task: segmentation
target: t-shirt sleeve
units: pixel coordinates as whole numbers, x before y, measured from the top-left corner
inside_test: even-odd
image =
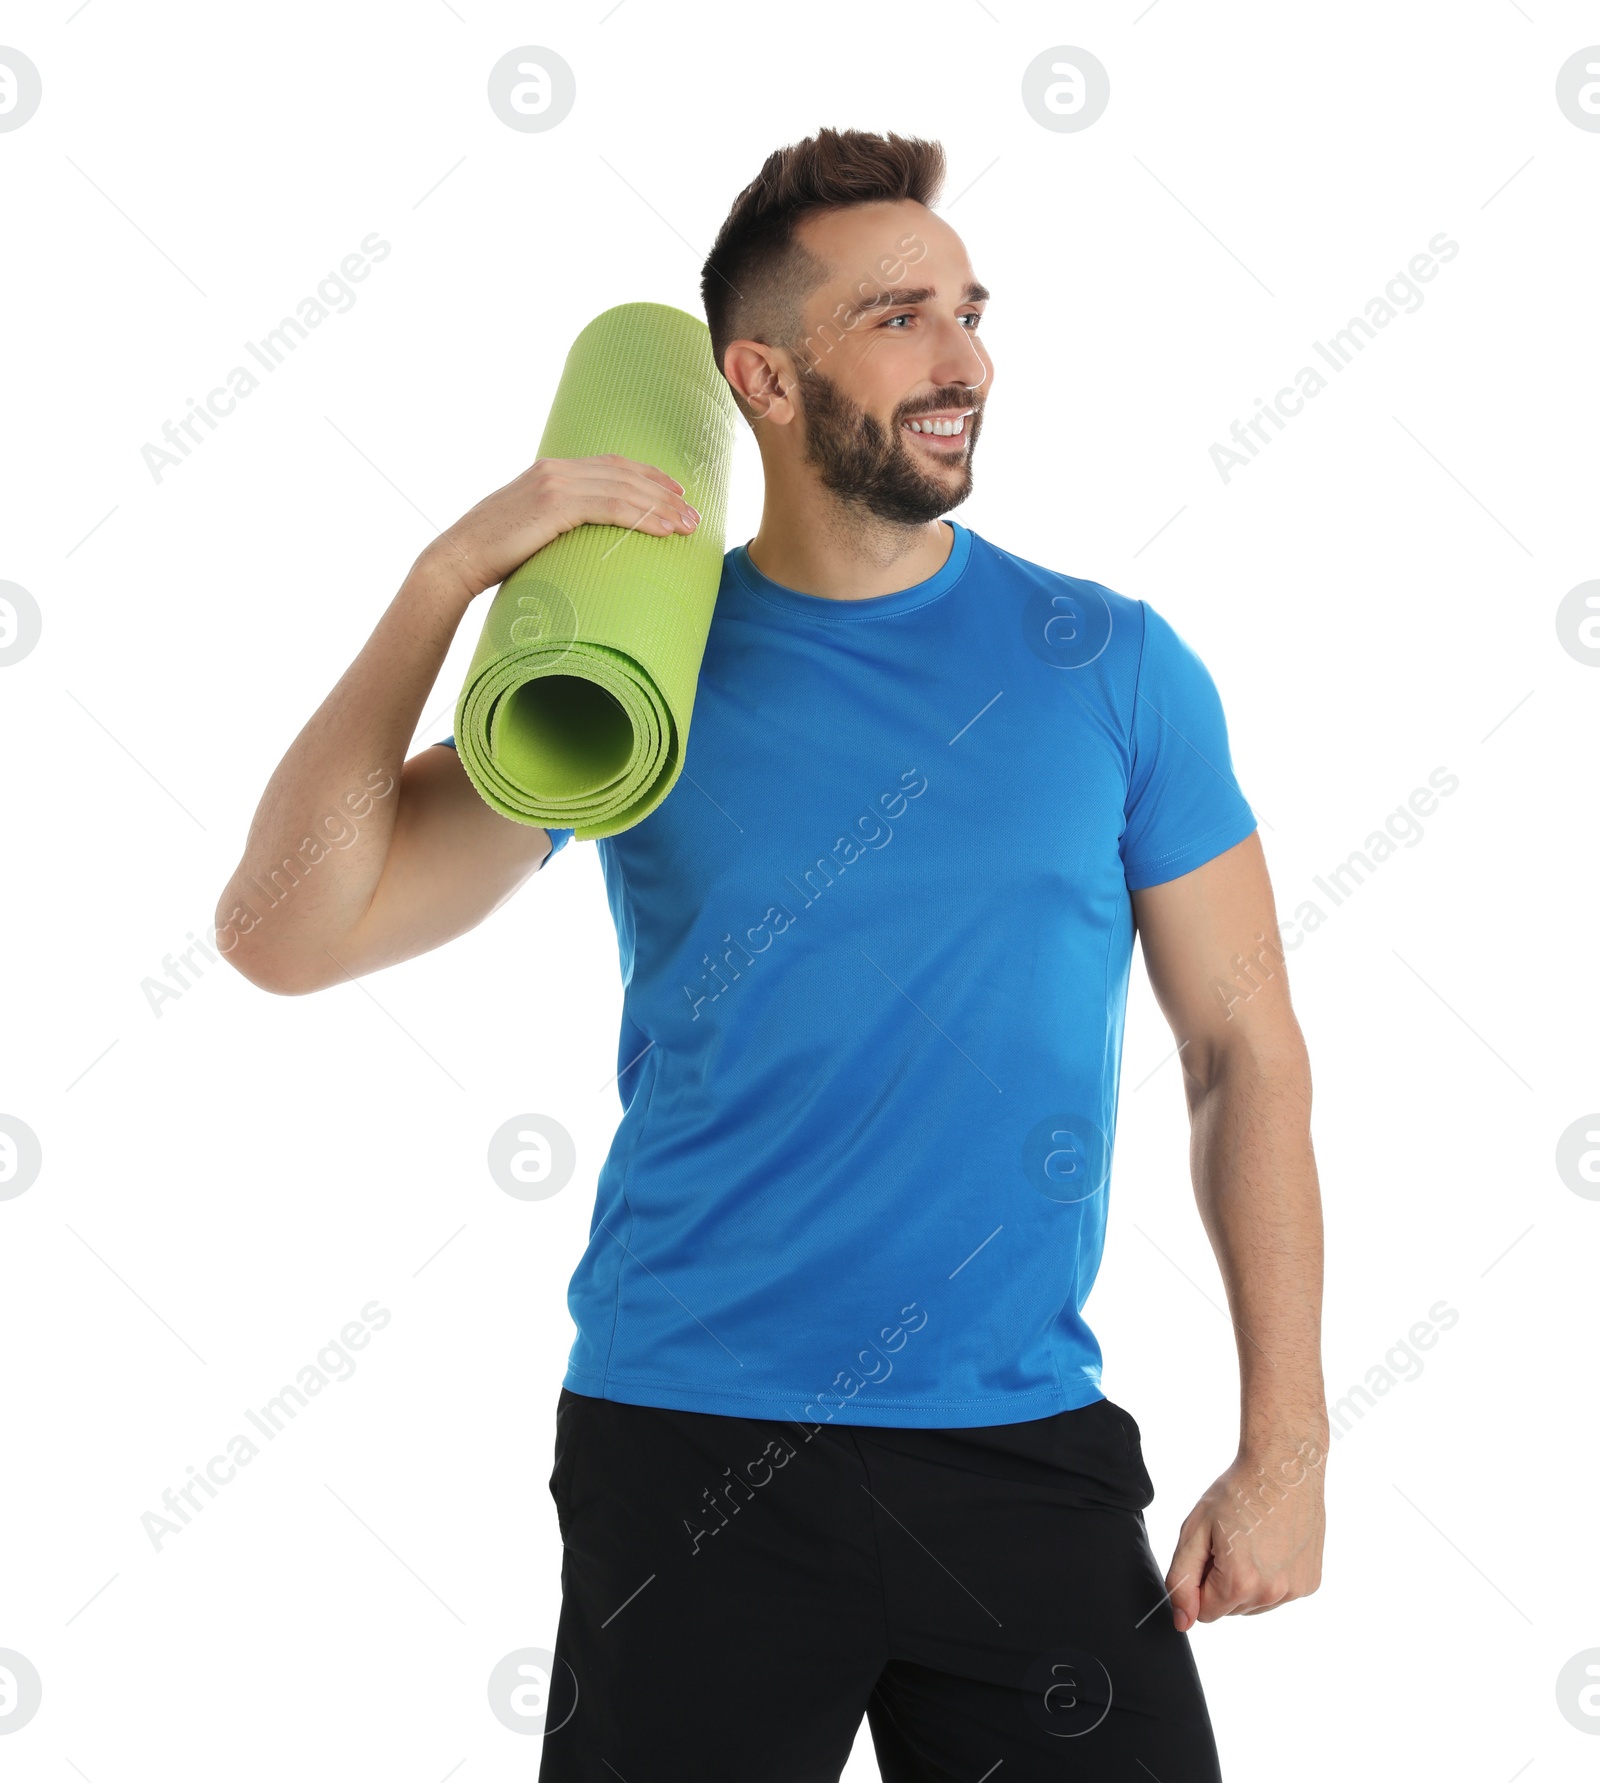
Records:
[[[540,863],[540,870],[544,867],[558,850],[562,848],[575,832],[571,829],[555,828],[547,828],[546,832],[550,839],[551,846],[549,852]],[[457,749],[453,735],[439,741],[439,746]]]
[[[1258,822],[1237,783],[1232,766],[1223,707],[1215,683],[1198,655],[1158,613],[1142,600],[1144,630],[1131,725],[1130,771],[1121,848],[1127,887],[1132,892],[1182,876],[1238,843],[1254,831]]]

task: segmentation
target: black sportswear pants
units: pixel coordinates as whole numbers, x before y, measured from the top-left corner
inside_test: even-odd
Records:
[[[1218,1756],[1188,1636],[1177,1631],[1141,1513],[1154,1496],[1134,1418],[1107,1399],[1034,1422],[966,1429],[815,1426],[617,1404],[561,1391],[552,1488],[564,1540],[563,1597],[539,1779],[552,1783],[836,1783],[865,1713],[885,1783],[1022,1783],[1034,1779],[1135,1783],[1218,1783]]]

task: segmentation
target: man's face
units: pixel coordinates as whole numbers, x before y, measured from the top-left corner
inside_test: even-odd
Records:
[[[805,305],[805,337],[794,353],[800,380],[795,390],[805,435],[805,457],[832,493],[884,520],[907,525],[925,524],[964,502],[972,489],[972,457],[993,368],[976,332],[989,294],[977,283],[959,236],[923,206],[907,201],[863,205],[806,219],[799,229],[801,241],[832,270]]]

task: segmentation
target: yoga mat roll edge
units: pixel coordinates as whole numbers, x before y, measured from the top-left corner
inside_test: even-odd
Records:
[[[706,324],[673,306],[638,301],[607,310],[582,329],[568,354],[536,456],[574,458],[613,452],[662,469],[679,481],[702,519],[692,535],[653,536],[621,525],[585,524],[561,535],[507,577],[492,599],[456,708],[455,737],[459,758],[482,798],[503,816],[532,825],[570,828],[579,840],[614,835],[640,821],[667,796],[682,767],[696,684],[721,577],[736,405],[714,363]]]

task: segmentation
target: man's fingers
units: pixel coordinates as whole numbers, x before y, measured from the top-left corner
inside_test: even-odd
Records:
[[[1200,1620],[1209,1622],[1231,1615],[1247,1615],[1275,1607],[1291,1594],[1282,1581],[1263,1577],[1250,1568],[1231,1568],[1225,1563],[1208,1574],[1203,1586]]]
[[[653,477],[645,474],[645,467],[598,466],[596,480],[605,489],[626,491],[637,499],[641,507],[653,503],[665,509],[676,510],[693,506],[679,484],[663,475]]]
[[[1166,1576],[1175,1625],[1182,1633],[1199,1619],[1202,1582],[1211,1553],[1209,1524],[1203,1520],[1180,1532],[1180,1538]]]
[[[633,485],[643,503],[654,505],[677,516],[678,512],[691,510],[697,514],[682,487],[674,480],[661,474],[640,476]]]
[[[662,485],[680,496],[684,494],[684,486],[661,468],[644,462],[630,459],[620,454],[606,454],[593,461],[599,465],[622,467],[640,474]]]
[[[595,467],[604,471],[585,494],[574,498],[571,506],[583,517],[574,524],[589,520],[644,531],[692,531],[699,518],[685,497],[673,493],[667,485],[640,477],[618,476],[614,467]]]
[[[650,479],[661,483],[671,491],[680,496],[685,493],[684,486],[659,467],[648,465],[641,465],[642,472]]]

